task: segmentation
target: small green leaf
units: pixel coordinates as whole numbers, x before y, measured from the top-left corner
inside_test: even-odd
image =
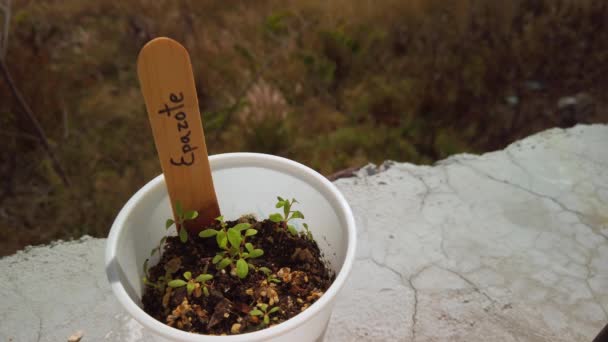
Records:
[[[268,304],[262,303],[258,303],[257,306],[260,307],[265,313],[267,310]]]
[[[218,269],[223,269],[232,263],[232,259],[228,258],[225,258],[221,260],[217,266]]]
[[[277,200],[282,202],[286,202],[285,201],[282,197],[278,196],[277,195]]]
[[[247,237],[252,236],[258,233],[259,232],[255,229],[247,229],[245,235]]]
[[[280,280],[276,278],[272,278],[268,281],[276,283],[281,283],[281,280]]]
[[[290,201],[286,201],[286,203],[284,207],[283,206],[284,215],[284,219],[287,220],[289,215],[289,213],[291,209],[291,203],[288,202]]]
[[[285,202],[280,200],[279,200],[275,206],[276,208],[280,208],[284,206],[285,204]]]
[[[264,253],[265,252],[261,249],[255,249],[249,253],[249,258],[256,258],[262,256]]]
[[[183,209],[181,203],[182,202],[177,201],[175,204],[175,210],[178,217],[181,218],[183,217]]]
[[[245,249],[246,248],[248,252],[252,252],[254,250],[254,246],[250,243],[248,241],[245,245]]]
[[[196,284],[188,282],[190,283],[187,283],[187,294],[190,295],[191,295],[191,294],[195,288],[195,285]]]
[[[269,323],[269,317],[268,315],[264,315],[264,316],[263,320],[264,324],[268,325]]]
[[[176,279],[176,280],[169,281],[168,284],[169,287],[176,288],[181,287],[187,284],[187,282],[183,280],[180,279]]]
[[[166,221],[165,228],[167,229],[169,228],[175,223],[173,219],[167,219]]]
[[[206,286],[203,287],[203,292],[206,298],[207,297],[209,296],[209,292]]]
[[[192,220],[198,217],[198,212],[193,210],[191,210],[184,213],[184,219],[188,220]]]
[[[186,280],[190,280],[192,275],[190,271],[186,271],[183,275]]]
[[[222,260],[223,259],[223,255],[221,254],[216,254],[214,258],[212,259],[212,263],[215,264],[216,264]]]
[[[237,271],[237,275],[238,275],[240,279],[244,279],[247,276],[248,272],[248,264],[243,259],[239,259],[236,263]]]
[[[183,243],[187,242],[188,238],[188,234],[186,228],[182,226],[180,229],[179,234],[180,241]]]
[[[194,280],[197,282],[205,282],[209,280],[213,279],[213,275],[207,274],[201,274]]]
[[[231,228],[232,229],[234,229],[240,232],[249,228],[250,228],[251,224],[247,223],[240,223]]]
[[[244,252],[240,255],[242,255],[242,258],[247,259],[249,257],[249,253],[248,252]]]
[[[215,220],[221,223],[225,222],[224,221],[224,217],[222,216],[217,216],[219,217],[215,218]]]
[[[213,236],[217,235],[218,231],[213,229],[205,229],[199,233],[199,237],[204,238],[212,237]]]
[[[258,309],[253,309],[255,310],[252,310],[248,313],[252,316],[259,316],[263,315],[263,312]]]
[[[226,236],[226,232],[222,230],[219,230],[216,236],[216,240],[218,244],[219,247],[223,249],[226,249],[227,243],[228,241]]]
[[[276,223],[280,222],[284,220],[282,215],[278,213],[274,213],[269,216],[269,220]]]
[[[279,310],[279,307],[274,307],[267,313],[271,314]]]
[[[298,233],[296,229],[293,225],[288,225],[288,230],[292,235],[296,236]]]
[[[231,246],[236,247],[240,246],[240,245],[242,241],[242,237],[239,231],[233,228],[229,228],[227,233],[227,237],[229,242],[230,242]]]
[[[265,267],[261,267],[258,269],[266,275],[268,275],[272,272],[271,271],[269,268]]]
[[[292,214],[291,219],[300,218],[300,219],[304,219],[304,215],[299,211],[293,211]]]

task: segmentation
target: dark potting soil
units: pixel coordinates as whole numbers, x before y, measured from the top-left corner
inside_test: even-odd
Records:
[[[215,335],[236,334],[259,330],[282,322],[302,312],[322,296],[332,283],[335,277],[323,261],[317,244],[303,233],[294,236],[287,230],[284,222],[276,223],[269,220],[258,222],[253,217],[247,216],[237,221],[227,221],[227,228],[243,222],[249,223],[258,233],[245,239],[257,248],[263,249],[264,253],[261,257],[246,259],[251,265],[247,276],[241,280],[236,274],[235,264],[219,270],[212,260],[220,250],[214,237],[210,238],[191,237],[183,244],[178,237],[170,237],[166,240],[161,258],[158,264],[150,268],[149,277],[142,299],[144,310],[158,320],[173,327],[190,332]],[[186,286],[176,287],[167,286],[169,279],[184,279],[184,272],[191,272],[191,280],[204,273],[212,275],[213,279],[206,281],[207,292],[199,283],[191,282],[191,294],[187,291]],[[219,222],[208,228],[221,229]]]

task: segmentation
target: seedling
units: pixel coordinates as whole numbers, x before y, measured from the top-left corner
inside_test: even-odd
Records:
[[[207,286],[207,281],[213,279],[213,276],[209,274],[202,274],[196,277],[197,278],[192,278],[192,273],[188,271],[183,274],[185,280],[179,279],[172,280],[168,282],[168,286],[173,288],[177,288],[181,287],[186,286],[188,296],[196,289],[196,284],[198,283],[204,294],[208,298],[209,294]]]
[[[164,267],[165,271],[164,275],[158,277],[156,282],[151,282],[149,279],[148,258],[144,263],[144,274],[143,281],[145,285],[150,286],[163,292],[164,292],[168,281],[171,281],[173,274],[177,272],[181,266],[181,260],[178,256],[165,263]]]
[[[313,241],[313,237],[311,231],[309,229],[308,225],[305,223],[303,223],[303,224],[305,231],[305,235],[308,240]]]
[[[284,215],[277,213],[271,214],[269,217],[270,220],[276,223],[285,222],[287,229],[292,235],[296,236],[298,233],[295,226],[289,224],[289,221],[297,218],[304,219],[304,215],[299,211],[292,211],[291,208],[294,203],[298,203],[296,199],[292,199],[291,201],[284,199],[281,196],[277,197],[278,201],[275,207],[278,208],[283,208]]]
[[[262,303],[258,303],[256,306],[260,309],[255,309],[251,310],[249,314],[252,316],[262,316],[262,324],[267,325],[270,323],[270,315],[276,312],[280,309],[278,306],[273,307],[269,309],[269,308],[268,304]],[[272,320],[276,320],[279,318],[277,317],[273,317]]]
[[[267,282],[281,283],[280,282],[282,281],[280,279],[276,278],[270,269],[266,267],[261,267],[257,269],[265,274],[267,278]]]
[[[230,228],[226,229],[226,224],[222,216],[216,218],[220,223],[221,229],[217,230],[213,229],[206,229],[199,233],[199,237],[208,238],[215,236],[218,247],[223,250],[215,255],[212,261],[220,271],[230,265],[233,269],[236,268],[236,274],[240,279],[244,279],[247,275],[249,271],[250,265],[246,260],[252,258],[256,258],[261,256],[265,253],[262,249],[256,248],[251,243],[246,241],[247,237],[255,235],[258,231],[252,228],[249,223],[240,223]]]
[[[187,242],[188,238],[188,234],[184,224],[188,220],[192,220],[198,217],[198,211],[192,210],[184,211],[180,202],[178,200],[175,204],[175,209],[177,217],[177,223],[172,219],[167,219],[166,224],[166,229],[168,229],[174,224],[176,224],[176,228],[179,229],[179,237],[181,242],[183,243]]]

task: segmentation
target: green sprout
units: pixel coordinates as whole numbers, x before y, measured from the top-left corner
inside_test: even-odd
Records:
[[[209,293],[207,286],[207,281],[213,279],[213,275],[207,274],[205,273],[200,275],[195,278],[192,278],[192,273],[188,271],[183,274],[185,280],[179,279],[172,280],[168,282],[168,286],[173,288],[177,288],[181,287],[186,286],[188,296],[195,290],[197,282],[200,286],[205,296],[208,297]]]
[[[176,226],[179,230],[179,237],[181,242],[183,243],[187,242],[188,238],[188,233],[185,227],[184,223],[188,220],[192,220],[198,217],[198,211],[192,210],[184,211],[181,204],[178,200],[175,204],[175,212],[177,216],[177,223],[172,219],[167,219],[166,223],[165,228],[168,229],[174,224],[176,224]]]
[[[278,208],[283,208],[284,214],[276,213],[270,215],[268,219],[276,223],[285,222],[288,230],[292,235],[296,236],[298,233],[295,226],[289,224],[289,221],[297,218],[304,219],[304,215],[299,211],[292,211],[291,208],[294,203],[298,203],[296,199],[292,199],[291,201],[284,199],[281,196],[277,197],[278,201],[275,207]]]
[[[219,248],[223,250],[215,255],[212,261],[216,268],[221,270],[229,266],[236,269],[236,273],[240,279],[244,279],[247,275],[249,271],[250,265],[246,259],[256,258],[261,256],[265,253],[262,249],[256,248],[251,243],[246,241],[248,237],[253,236],[259,232],[255,229],[251,228],[251,224],[247,223],[240,223],[230,228],[226,229],[227,226],[222,216],[215,219],[220,222],[220,230],[210,229],[205,229],[199,233],[199,237],[206,238],[215,237]]]
[[[276,312],[280,309],[278,306],[273,307],[269,309],[268,304],[262,303],[258,303],[257,306],[260,309],[253,309],[248,313],[252,316],[263,316],[262,321],[264,325],[268,325],[270,322],[270,315]],[[273,317],[272,320],[276,320],[279,318],[277,317]]]
[[[144,263],[144,274],[143,281],[145,285],[152,287],[163,292],[164,292],[167,282],[172,280],[172,275],[180,269],[181,265],[181,260],[179,257],[175,257],[167,262],[164,266],[165,272],[164,276],[158,276],[156,283],[149,280],[150,278],[148,264],[149,259],[146,259]]]
[[[305,231],[305,235],[308,240],[313,241],[313,237],[311,232],[307,224],[305,223],[303,223],[303,224]]]
[[[270,269],[266,267],[261,267],[256,270],[258,270],[265,274],[267,278],[266,277],[267,282],[281,283],[280,282],[282,281],[280,279],[276,278]]]

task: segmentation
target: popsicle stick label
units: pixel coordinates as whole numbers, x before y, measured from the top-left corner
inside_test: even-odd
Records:
[[[190,229],[193,234],[203,224],[210,224],[220,213],[213,184],[195,84],[189,55],[183,46],[173,40],[166,38],[156,38],[143,47],[138,59],[138,74],[155,143],[168,191],[175,214],[175,203],[179,201],[187,210],[197,210],[199,214],[196,224]]]

